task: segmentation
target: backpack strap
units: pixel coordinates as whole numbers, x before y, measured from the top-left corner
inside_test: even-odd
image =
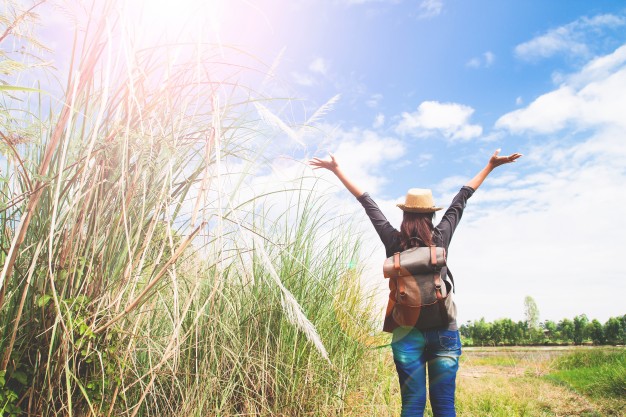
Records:
[[[434,283],[436,294],[437,300],[442,300],[443,296],[441,290],[442,283],[440,270],[434,273]],[[436,246],[430,246],[430,252],[431,264],[435,269],[437,266],[437,257]],[[445,258],[445,253],[444,256]]]
[[[441,288],[443,284],[441,277],[441,271],[437,271],[434,275],[434,283],[439,313],[441,317],[442,323],[446,323],[450,320],[446,310],[445,301],[448,295],[444,298],[442,294]],[[436,268],[437,264],[437,257],[436,248],[434,245],[430,247],[431,261],[431,265]],[[444,262],[445,260],[445,249],[444,251]]]
[[[434,277],[434,283],[436,294],[437,299],[442,301],[443,297],[441,290],[442,283],[440,270],[435,272]],[[432,268],[437,268],[437,255],[436,246],[432,245],[430,247],[430,258]],[[445,250],[444,252],[444,259],[445,257]]]
[[[449,324],[449,318],[446,307],[445,300],[449,295],[448,293],[444,299],[441,292],[441,287],[442,283],[440,273],[435,274],[435,284],[437,301],[439,312],[441,319],[442,323]]]
[[[431,265],[434,267],[438,266],[437,265],[437,259],[436,246],[432,245],[431,247],[430,245],[430,253]]]
[[[453,292],[455,293],[456,287],[455,288],[454,278],[452,274],[447,265],[447,262],[445,262],[445,267],[446,267],[447,274],[450,278],[452,285]],[[431,264],[435,267],[437,263],[436,256],[436,251],[434,246],[431,246]],[[446,261],[446,252],[444,247],[444,254],[443,252],[444,260],[445,261]]]

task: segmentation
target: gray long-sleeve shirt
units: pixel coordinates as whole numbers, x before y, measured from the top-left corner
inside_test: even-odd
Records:
[[[441,220],[433,232],[433,240],[436,246],[444,247],[447,253],[453,234],[456,228],[461,219],[467,201],[473,194],[475,190],[468,186],[463,186],[454,198],[451,204],[445,212]],[[387,258],[395,254],[393,253],[402,251],[400,244],[400,235],[397,229],[392,226],[374,201],[367,192],[356,199],[361,203],[365,210],[380,238],[385,248]],[[454,284],[452,276],[446,267],[442,274],[447,282]],[[452,320],[448,326],[448,330],[457,330],[456,320]]]

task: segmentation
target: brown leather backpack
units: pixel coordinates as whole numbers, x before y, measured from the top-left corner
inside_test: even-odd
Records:
[[[423,330],[447,327],[450,321],[455,315],[455,308],[450,295],[451,284],[441,278],[441,270],[446,264],[446,253],[445,248],[433,246],[429,247],[415,247],[396,253],[385,260],[383,267],[384,277],[390,279],[389,284],[390,292],[383,330],[391,333],[397,326],[410,326]]]

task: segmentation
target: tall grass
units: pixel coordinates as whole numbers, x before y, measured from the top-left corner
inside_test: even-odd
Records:
[[[20,112],[11,109],[15,102],[4,95],[4,113],[21,115],[20,130],[4,119],[0,220],[0,311],[1,333],[0,409],[4,414],[128,416],[171,415],[340,415],[361,368],[360,359],[366,351],[363,339],[372,329],[352,266],[358,247],[345,228],[337,228],[321,212],[319,199],[300,187],[279,215],[270,214],[264,195],[237,198],[249,169],[234,176],[227,171],[228,163],[245,167],[262,158],[258,139],[262,133],[253,91],[238,82],[244,67],[224,63],[242,58],[242,52],[200,43],[135,49],[111,1],[92,3],[83,38],[77,38],[63,98],[48,107],[38,93],[25,91]]]

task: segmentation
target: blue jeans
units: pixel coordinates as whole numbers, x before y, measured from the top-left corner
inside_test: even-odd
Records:
[[[398,327],[393,332],[392,347],[394,359],[400,382],[402,403],[402,417],[410,417],[423,416],[426,400],[426,364],[428,368],[429,396],[434,416],[441,417],[456,416],[454,403],[455,383],[461,351],[461,344],[458,331],[442,330],[421,331],[411,327]]]

